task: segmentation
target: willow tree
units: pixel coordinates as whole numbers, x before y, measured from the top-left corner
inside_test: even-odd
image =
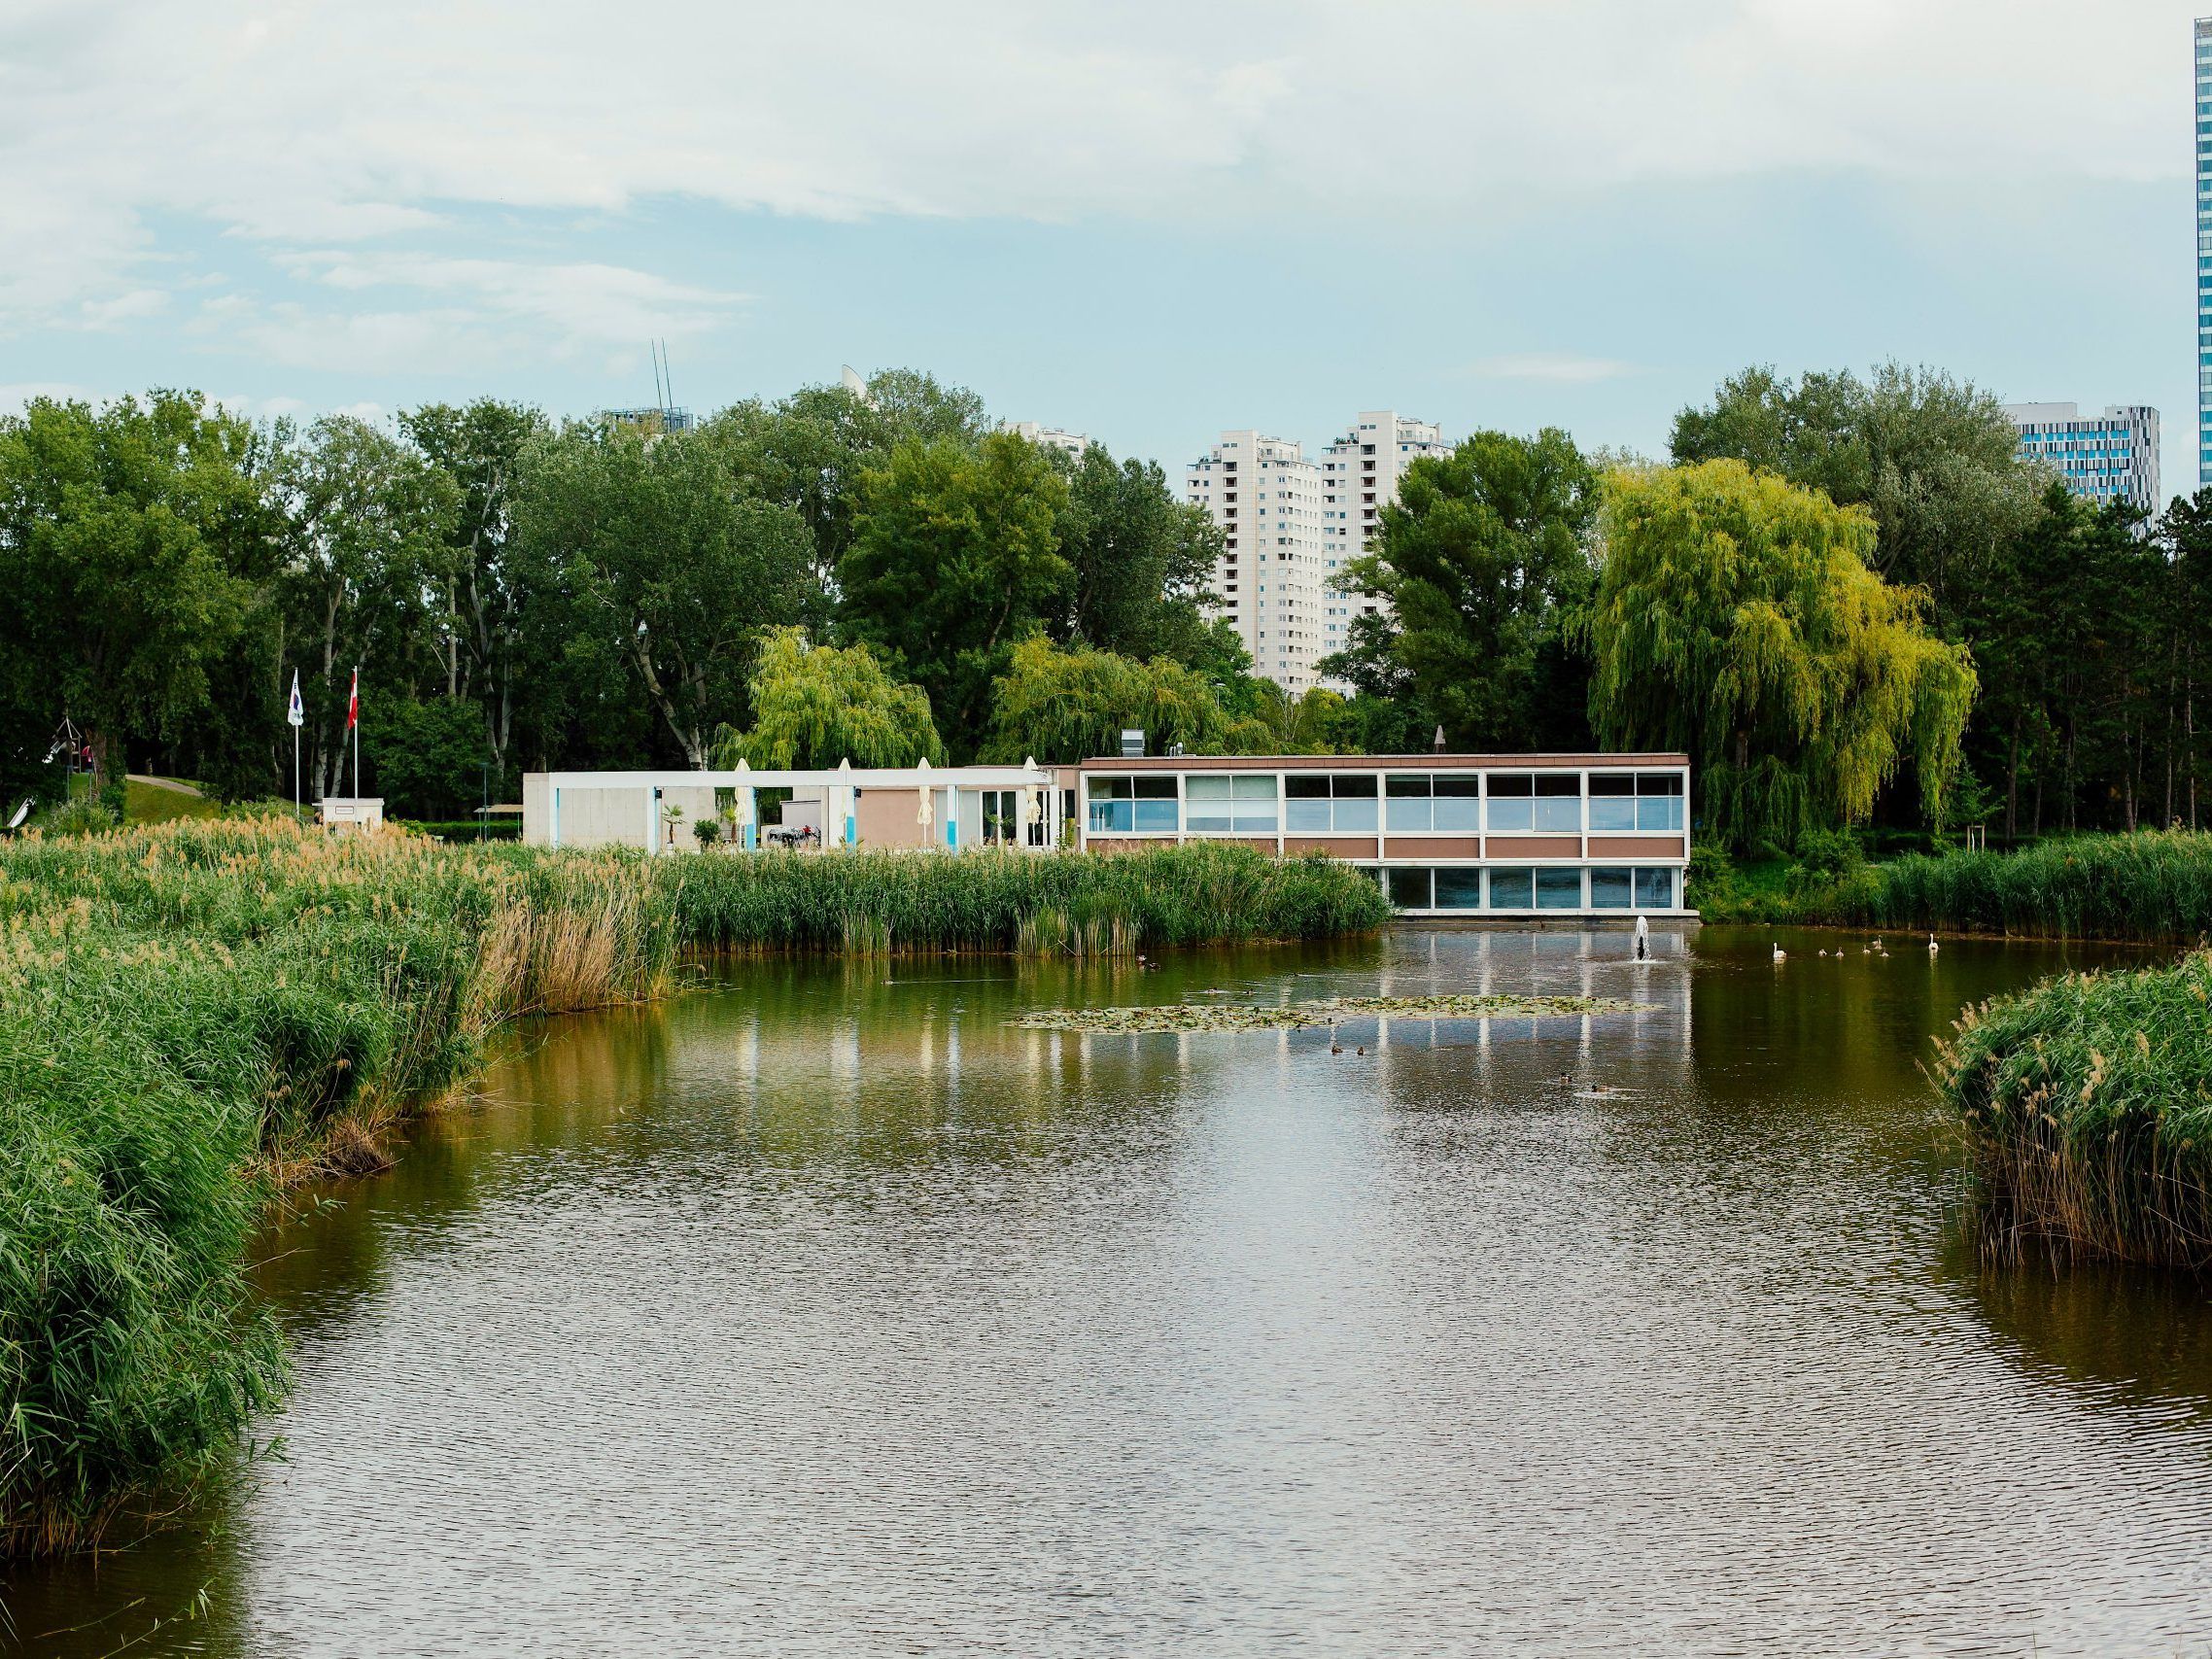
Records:
[[[1709,832],[1732,846],[1794,842],[1805,830],[1866,820],[1881,790],[1910,760],[1929,820],[1941,822],[1978,680],[1968,652],[1928,633],[1924,591],[1886,584],[1869,567],[1877,528],[1871,515],[1729,459],[1692,467],[1615,472],[1607,478],[1603,523],[1605,557],[1590,633],[1595,661],[1589,703],[1593,728],[1606,747],[1686,751],[1692,759]]]
[[[747,732],[723,727],[716,753],[719,764],[732,767],[741,758],[757,767],[779,769],[823,768],[847,759],[858,767],[906,767],[924,759],[941,762],[946,754],[932,719],[929,699],[918,687],[894,681],[865,645],[838,648],[812,644],[803,629],[772,629],[763,639],[748,688],[754,723]]]
[[[1045,764],[1066,764],[1118,752],[1121,731],[1143,729],[1151,752],[1161,753],[1176,743],[1194,753],[1221,752],[1228,723],[1215,691],[1198,673],[1160,656],[1148,662],[1085,646],[1061,647],[1035,634],[1014,646],[1006,671],[995,680],[991,721],[982,749],[985,759],[1015,762],[1030,756]]]

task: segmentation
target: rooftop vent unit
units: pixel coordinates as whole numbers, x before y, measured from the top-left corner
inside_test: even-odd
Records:
[[[1141,729],[1123,729],[1121,736],[1121,753],[1123,758],[1143,757],[1145,751],[1145,732]]]

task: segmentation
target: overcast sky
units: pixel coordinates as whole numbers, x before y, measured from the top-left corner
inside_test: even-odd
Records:
[[[851,0],[839,4],[268,4],[0,0],[0,407],[42,390],[98,397],[151,385],[190,385],[253,413],[397,407],[491,392],[567,414],[652,399],[646,339],[667,337],[677,398],[701,410],[835,376],[839,367],[922,366],[981,390],[995,414],[1089,431],[1118,450],[1185,461],[1227,425],[1324,442],[1360,408],[1392,407],[1467,430],[1563,424],[1584,442],[1662,452],[1671,413],[1740,365],[1861,366],[1889,356],[1943,365],[2016,400],[2152,401],[2163,412],[2167,493],[2195,486],[2191,7],[2162,0],[1504,0],[1057,5]]]

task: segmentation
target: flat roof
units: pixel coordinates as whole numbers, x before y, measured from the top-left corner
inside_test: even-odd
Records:
[[[1393,755],[1279,755],[1097,757],[1080,763],[1083,771],[1267,770],[1278,771],[1391,769],[1407,770],[1604,769],[1629,767],[1687,767],[1690,763],[1686,753],[1664,752],[1468,754],[1424,752]]]

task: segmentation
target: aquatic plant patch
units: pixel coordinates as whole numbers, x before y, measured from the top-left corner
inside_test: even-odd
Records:
[[[1231,1032],[1326,1026],[1389,1018],[1436,1020],[1529,1019],[1652,1012],[1654,1006],[1608,998],[1450,994],[1401,997],[1349,997],[1295,1004],[1185,1003],[1145,1006],[1036,1010],[1008,1021],[1020,1028],[1123,1034],[1165,1032]]]

